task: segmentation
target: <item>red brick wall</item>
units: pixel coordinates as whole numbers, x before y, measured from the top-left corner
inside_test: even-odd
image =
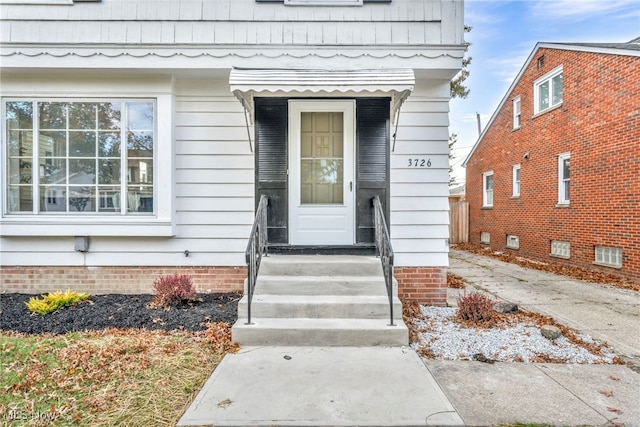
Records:
[[[640,58],[624,56],[549,49],[540,49],[511,92],[467,164],[466,175],[466,195],[470,205],[470,240],[479,244],[481,231],[490,232],[492,249],[510,251],[506,247],[506,234],[518,235],[520,243],[519,255],[535,259],[569,264],[598,270],[636,280],[640,278]],[[534,116],[533,107],[533,81],[560,65],[563,65],[563,103],[553,110]],[[571,154],[570,206],[558,208],[558,155],[566,152]],[[623,268],[618,269],[593,265],[595,245],[623,248]],[[491,209],[482,209],[482,173],[494,170],[494,203]],[[567,260],[549,256],[551,239],[571,242],[571,258]],[[521,197],[512,199],[512,167],[521,164]],[[513,130],[512,99],[519,95],[521,99],[522,124],[520,129]],[[538,70],[537,58],[544,55],[546,64]],[[522,158],[525,153],[529,153],[529,160]]]
[[[438,267],[394,267],[394,276],[398,283],[398,295],[400,300],[404,302],[413,301],[423,304],[439,306],[446,306],[447,288],[446,269]]]
[[[202,293],[231,292],[242,292],[244,288],[244,280],[247,276],[246,267],[80,267],[64,266],[52,267],[48,266],[32,267],[20,267],[0,267],[1,292],[33,293],[35,294],[68,289],[96,294],[121,293],[125,294],[146,293],[153,293],[152,286],[155,279],[161,275],[184,274],[191,276],[197,292]]]

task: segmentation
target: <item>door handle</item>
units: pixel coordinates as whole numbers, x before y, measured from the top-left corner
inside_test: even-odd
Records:
[[[350,192],[354,191],[353,190],[353,181],[350,181]]]

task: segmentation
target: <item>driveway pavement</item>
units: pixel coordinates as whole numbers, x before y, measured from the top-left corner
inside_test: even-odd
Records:
[[[640,426],[640,296],[637,292],[575,280],[562,276],[525,268],[468,252],[451,250],[449,272],[462,277],[475,288],[489,293],[497,299],[518,304],[522,308],[552,317],[561,323],[610,344],[614,350],[628,358],[630,365],[597,365],[504,363],[486,364],[478,362],[427,360],[425,364],[467,426],[489,426],[520,423],[559,426]],[[449,289],[452,302],[460,291]]]
[[[466,251],[452,250],[450,254],[450,263],[449,272],[462,277],[476,288],[487,292],[499,299],[517,304],[524,309],[552,317],[560,323],[608,343],[620,354],[640,362],[640,294],[634,291],[622,289],[611,286],[595,284],[541,271],[525,268],[490,257],[477,255]]]

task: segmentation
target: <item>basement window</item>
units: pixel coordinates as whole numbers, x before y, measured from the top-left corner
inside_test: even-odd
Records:
[[[616,248],[599,246],[595,246],[595,259],[594,264],[609,267],[618,268],[622,268],[622,248]]]
[[[480,241],[483,244],[489,244],[490,242],[490,233],[488,232],[481,232]]]
[[[519,237],[514,235],[507,235],[506,244],[507,248],[514,249],[519,249]]]
[[[555,257],[567,259],[571,258],[570,257],[570,243],[565,241],[559,241],[551,240],[551,251],[550,256]]]

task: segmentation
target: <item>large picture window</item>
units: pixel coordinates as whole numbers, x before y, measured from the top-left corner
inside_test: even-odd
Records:
[[[6,213],[11,214],[62,214],[149,215],[154,213],[154,157],[156,109],[154,100],[102,100],[98,101],[42,100],[7,100],[4,106],[6,129],[5,139],[7,167],[6,186]]]

